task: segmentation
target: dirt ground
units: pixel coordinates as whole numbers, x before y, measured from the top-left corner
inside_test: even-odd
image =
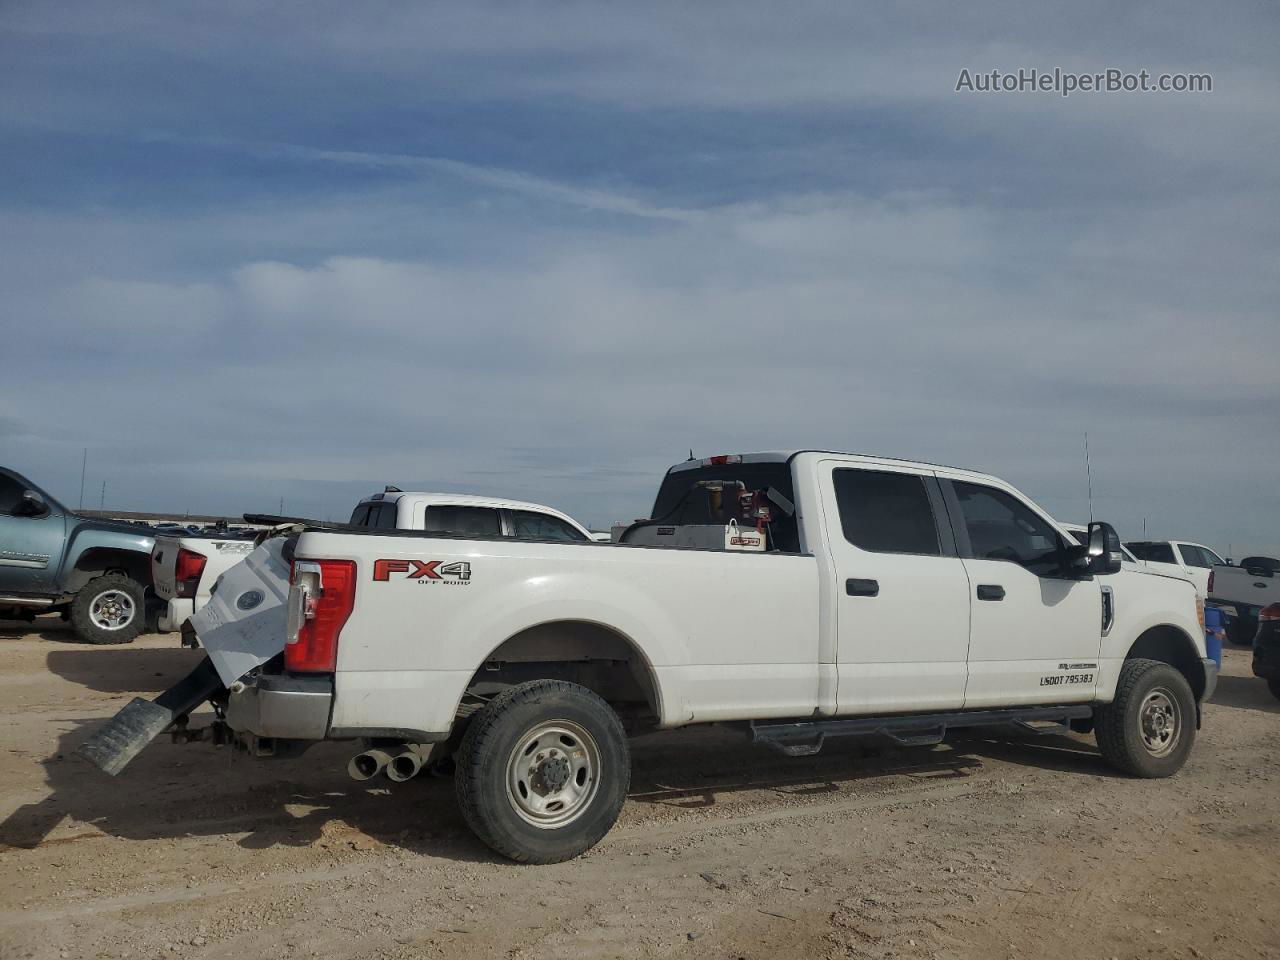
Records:
[[[145,637],[128,647],[96,648],[73,644],[65,628],[0,624],[0,957],[396,958],[429,957],[949,958],[1278,957],[1280,948],[1280,705],[1249,672],[1247,651],[1228,650],[1223,678],[1188,766],[1172,780],[1143,782],[1112,775],[1087,737],[960,741],[934,749],[896,750],[845,741],[812,758],[788,759],[718,730],[663,733],[635,741],[633,789],[618,826],[597,848],[573,863],[525,868],[496,859],[464,829],[447,779],[353,784],[344,773],[349,747],[323,744],[296,761],[251,760],[202,744],[156,743],[113,781],[71,753],[79,742],[134,695],[154,695],[191,667],[194,654],[177,648],[176,637]]]

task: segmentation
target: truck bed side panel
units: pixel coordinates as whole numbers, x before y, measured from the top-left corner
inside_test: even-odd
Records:
[[[811,714],[817,701],[818,641],[818,567],[814,557],[643,548],[600,544],[489,541],[308,533],[298,542],[298,558],[354,560],[358,567],[355,605],[339,645],[333,728],[398,728],[431,731],[447,729],[468,680],[505,640],[533,626],[564,621],[582,621],[607,627],[634,645],[658,681],[660,722],[667,726],[710,720]],[[466,563],[465,577],[447,565]]]

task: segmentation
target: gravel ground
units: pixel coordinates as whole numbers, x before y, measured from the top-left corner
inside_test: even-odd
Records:
[[[76,745],[134,695],[155,695],[194,664],[172,637],[145,637],[125,648],[81,647],[56,621],[34,633],[29,625],[0,626],[0,958],[489,957],[890,958],[1280,958],[1280,705],[1249,672],[1247,651],[1228,650],[1223,678],[1188,766],[1171,781],[1136,781],[1112,774],[1088,737],[958,741],[933,749],[897,750],[844,742],[813,758],[787,759],[717,730],[660,733],[635,741],[633,789],[617,828],[587,856],[552,867],[519,867],[495,858],[465,831],[446,779],[354,784],[343,773],[351,749],[326,744],[293,761],[250,760],[201,744],[156,743],[114,781],[72,755]]]

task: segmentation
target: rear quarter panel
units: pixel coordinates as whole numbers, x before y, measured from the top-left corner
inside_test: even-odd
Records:
[[[355,605],[339,643],[334,728],[391,727],[432,731],[447,730],[467,682],[494,650],[510,637],[531,626],[560,621],[583,621],[610,627],[638,648],[658,685],[661,724],[805,714],[813,711],[817,695],[818,627],[818,566],[813,557],[643,548],[600,543],[512,542],[308,533],[298,542],[297,557],[353,560],[358,567]],[[380,558],[469,563],[470,577],[413,578],[399,572],[375,581],[375,561]]]

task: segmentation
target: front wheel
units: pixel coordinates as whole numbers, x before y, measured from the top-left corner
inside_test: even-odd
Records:
[[[1113,702],[1097,709],[1096,738],[1103,757],[1115,768],[1136,777],[1159,778],[1171,776],[1184,765],[1195,739],[1196,709],[1195,700],[1188,682],[1180,672],[1167,663],[1145,659],[1127,660],[1121,671]]]
[[[630,783],[630,751],[620,719],[607,703],[587,688],[563,681],[541,680],[514,686],[495,698],[472,719],[457,754],[456,791],[462,814],[475,834],[495,851],[513,860],[541,865],[572,859],[597,843],[616,822]]]
[[[76,635],[85,642],[100,645],[130,643],[144,630],[146,616],[144,587],[126,575],[115,573],[98,577],[85,584],[76,595],[71,606],[71,621]]]

